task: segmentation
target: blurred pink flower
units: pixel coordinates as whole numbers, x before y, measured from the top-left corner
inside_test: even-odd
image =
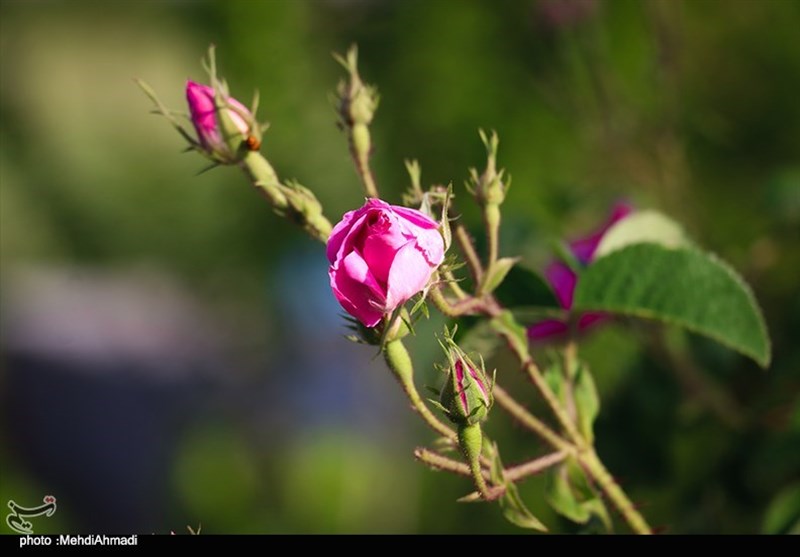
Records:
[[[591,263],[598,246],[604,235],[612,225],[629,215],[634,209],[626,203],[617,203],[614,207],[612,213],[606,223],[599,229],[588,236],[574,241],[569,244],[570,250],[581,265],[587,265]],[[552,287],[560,306],[568,311],[572,308],[574,291],[578,280],[577,276],[569,266],[560,261],[554,261],[548,265],[544,273],[546,279]],[[568,321],[556,319],[547,319],[527,327],[528,337],[533,340],[544,340],[562,336],[570,331]],[[584,331],[608,318],[604,313],[591,312],[582,314],[577,319],[577,331]]]
[[[536,7],[537,14],[542,19],[544,23],[553,28],[561,28],[568,27],[589,19],[596,13],[598,6],[598,0],[538,0]]]
[[[417,210],[391,205],[378,199],[368,199],[362,208],[346,213],[333,230],[327,245],[327,256],[330,262],[329,275],[333,293],[344,309],[367,327],[375,327],[384,315],[394,310],[426,287],[432,274],[444,258],[444,242],[436,222]]]

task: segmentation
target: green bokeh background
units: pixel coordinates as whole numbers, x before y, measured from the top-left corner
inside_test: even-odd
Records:
[[[150,103],[132,80],[145,79],[169,106],[182,109],[185,79],[205,79],[199,62],[211,42],[217,45],[218,66],[235,96],[247,103],[256,87],[261,95],[260,117],[271,122],[261,150],[285,178],[294,177],[317,193],[332,221],[364,199],[332,110],[331,95],[342,72],[330,55],[358,43],[362,77],[379,87],[382,101],[373,126],[374,167],[384,197],[397,203],[407,182],[403,158],[419,158],[425,183],[454,183],[470,228],[481,224],[460,188],[470,167],[484,163],[477,128],[496,129],[501,139],[500,162],[514,177],[504,212],[503,251],[540,266],[546,262],[551,239],[580,235],[601,223],[618,198],[662,211],[683,222],[697,242],[726,259],[749,281],[762,305],[773,341],[773,364],[768,371],[707,341],[677,336],[678,350],[734,400],[743,419],[732,424],[698,402],[659,356],[618,325],[589,338],[582,353],[591,364],[604,402],[596,432],[600,455],[653,524],[680,533],[782,532],[800,520],[800,347],[797,343],[800,315],[800,2],[785,0],[677,1],[278,0],[266,1],[2,1],[0,12],[0,247],[3,427],[0,448],[0,500],[34,505],[50,491],[60,499],[52,519],[35,519],[36,532],[111,529],[166,533],[200,525],[207,533],[402,532],[515,532],[495,506],[455,504],[470,488],[465,480],[429,471],[412,461],[412,448],[430,440],[371,351],[347,343],[327,286],[323,251],[271,212],[235,169],[222,168],[198,175],[205,163],[197,154],[181,154],[182,142],[165,120],[148,115]],[[139,406],[114,405],[125,433],[93,437],[74,424],[93,423],[101,431],[110,410],[96,404],[106,377],[37,347],[38,329],[21,329],[18,315],[40,299],[46,320],[86,277],[147,293],[137,315],[148,324],[147,301],[167,306],[176,296],[200,312],[211,331],[202,341],[179,338],[158,378],[107,358],[102,371],[146,391]],[[148,483],[126,488],[156,494],[148,505],[122,510],[127,491],[87,494],[93,473],[114,480],[114,470],[92,461],[100,443],[134,479],[146,467]],[[496,412],[489,424],[511,462],[545,450]],[[578,531],[542,503],[540,478],[522,486],[527,503],[554,532]],[[431,334],[441,324],[433,320],[411,343],[421,376],[433,382]],[[208,371],[176,373],[178,353],[204,352],[206,343],[221,347]],[[57,427],[36,426],[49,397],[58,400]],[[84,298],[103,308],[115,298],[97,295],[92,281]],[[89,309],[69,315],[76,324],[93,317]],[[127,306],[108,311],[126,325]],[[59,388],[44,380],[57,372]],[[126,386],[114,396],[134,396]]]

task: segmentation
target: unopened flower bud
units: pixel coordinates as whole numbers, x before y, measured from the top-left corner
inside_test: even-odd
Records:
[[[260,131],[251,112],[237,100],[224,94],[220,94],[212,87],[189,80],[186,86],[186,93],[191,119],[197,135],[197,143],[202,151],[218,162],[231,164],[238,161],[247,150],[257,150],[260,145]]]
[[[481,422],[486,416],[493,402],[491,393],[492,385],[489,381],[482,367],[475,366],[456,346],[451,353],[451,367],[447,381],[441,393],[440,402],[447,412],[449,419],[459,425],[472,425]]]
[[[487,150],[487,164],[483,173],[479,175],[475,169],[470,169],[470,179],[467,185],[468,189],[482,206],[498,206],[503,203],[510,183],[510,179],[504,179],[505,169],[497,170],[496,161],[499,139],[494,131],[489,138],[481,129],[480,136]]]
[[[336,56],[349,73],[349,81],[340,83],[338,92],[339,96],[339,111],[342,123],[349,128],[360,125],[367,126],[371,123],[378,105],[378,95],[374,87],[363,84],[357,69],[357,49],[353,45],[345,57]]]

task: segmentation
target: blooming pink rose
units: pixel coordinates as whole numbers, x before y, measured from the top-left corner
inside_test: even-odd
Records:
[[[228,149],[223,140],[218,120],[215,99],[215,90],[211,87],[188,80],[186,87],[186,93],[191,119],[197,133],[197,140],[208,153]],[[250,132],[250,125],[245,118],[250,118],[250,111],[238,101],[229,96],[226,100],[232,108],[227,109],[227,113],[231,120],[245,138]]]
[[[598,230],[586,237],[570,243],[570,249],[580,264],[587,265],[592,262],[595,253],[604,235],[612,225],[624,218],[633,211],[632,207],[623,203],[619,203],[614,206],[612,214],[606,223]],[[552,287],[560,306],[569,311],[572,306],[574,293],[578,279],[577,275],[564,262],[554,261],[544,270],[545,277]],[[562,336],[568,332],[568,323],[558,319],[547,319],[528,327],[528,335],[530,339],[541,340]],[[577,327],[579,331],[583,331],[607,319],[605,314],[594,312],[581,314],[578,318]]]
[[[344,309],[367,327],[375,327],[383,316],[403,304],[427,285],[433,272],[442,262],[444,255],[444,242],[436,222],[417,210],[390,205],[378,199],[368,199],[362,208],[346,213],[333,230],[327,245],[327,256],[330,262],[329,275],[333,293]]]

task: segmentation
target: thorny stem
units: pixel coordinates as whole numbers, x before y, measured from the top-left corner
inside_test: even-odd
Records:
[[[455,302],[451,302],[446,298],[441,290],[441,284],[431,288],[429,292],[430,299],[440,312],[450,317],[457,317],[462,315],[479,312],[483,306],[483,301],[474,297],[467,297]]]
[[[257,152],[250,151],[241,162],[242,169],[247,173],[253,186],[261,192],[267,199],[276,211],[285,211],[288,206],[288,201],[285,196],[281,191],[281,185],[278,177],[275,171],[268,161]]]
[[[468,295],[460,286],[451,269],[443,272],[445,280],[455,296],[460,300],[466,299]]]
[[[558,451],[503,470],[503,477],[510,482],[518,482],[530,476],[536,475],[566,459],[570,452],[566,451]],[[472,476],[469,466],[463,462],[445,456],[424,447],[418,447],[414,452],[415,458],[432,468],[468,477]],[[484,468],[481,473],[485,480],[491,481],[491,475],[489,470]]]
[[[289,186],[281,183],[275,171],[268,161],[257,152],[251,151],[240,161],[241,168],[245,171],[254,187],[262,193],[278,214],[285,216],[303,228],[314,238],[324,243],[327,241],[332,229],[330,222],[324,216],[318,201],[311,192],[294,184]]]
[[[519,361],[522,367],[541,394],[572,441],[565,440],[528,411],[499,386],[495,385],[493,391],[495,401],[522,424],[538,435],[558,450],[570,454],[576,453],[586,472],[599,485],[635,532],[645,534],[653,532],[643,517],[636,509],[625,493],[613,479],[597,455],[595,450],[578,431],[574,421],[549,387],[536,363],[532,359],[527,346],[516,339],[513,331],[496,318],[493,322],[496,333],[505,339]],[[463,252],[469,263],[471,256],[477,258],[473,242],[459,222],[455,227],[456,237]],[[504,310],[490,295],[482,309],[487,317],[498,317]],[[567,357],[575,358],[574,345],[569,347]]]
[[[558,451],[510,468],[504,470],[504,477],[509,481],[516,482],[529,476],[536,475],[553,466],[565,460],[569,455],[571,451]]]
[[[367,197],[374,198],[379,198],[379,192],[369,162],[371,148],[371,142],[369,128],[364,124],[357,124],[350,128],[347,133],[350,152],[352,158],[358,175],[362,182]],[[357,143],[359,133],[362,140],[370,147],[368,150],[359,150]]]
[[[486,228],[488,248],[488,255],[486,267],[486,272],[487,276],[491,276],[491,272],[494,268],[498,258],[499,248],[499,232],[501,217],[499,204],[489,203],[484,208],[484,221]]]
[[[634,532],[638,534],[653,534],[652,530],[641,514],[635,507],[625,493],[614,480],[605,467],[592,447],[579,454],[578,458],[585,470],[597,483],[606,494],[625,519]]]
[[[487,485],[482,473],[481,458],[483,440],[483,436],[480,423],[473,424],[463,424],[458,426],[458,437],[459,445],[466,459],[470,473],[481,497],[485,500],[492,500],[492,494]]]
[[[472,240],[462,223],[456,222],[453,226],[453,230],[457,242],[465,258],[471,273],[473,280],[476,285],[480,284],[483,276],[483,268]]]
[[[539,368],[533,360],[529,352],[526,344],[518,342],[511,330],[502,322],[494,319],[492,322],[496,331],[507,340],[509,346],[521,364],[522,368],[536,387],[560,423],[576,446],[580,448],[584,446],[586,442],[578,431],[576,425],[558,399],[544,378]]]

